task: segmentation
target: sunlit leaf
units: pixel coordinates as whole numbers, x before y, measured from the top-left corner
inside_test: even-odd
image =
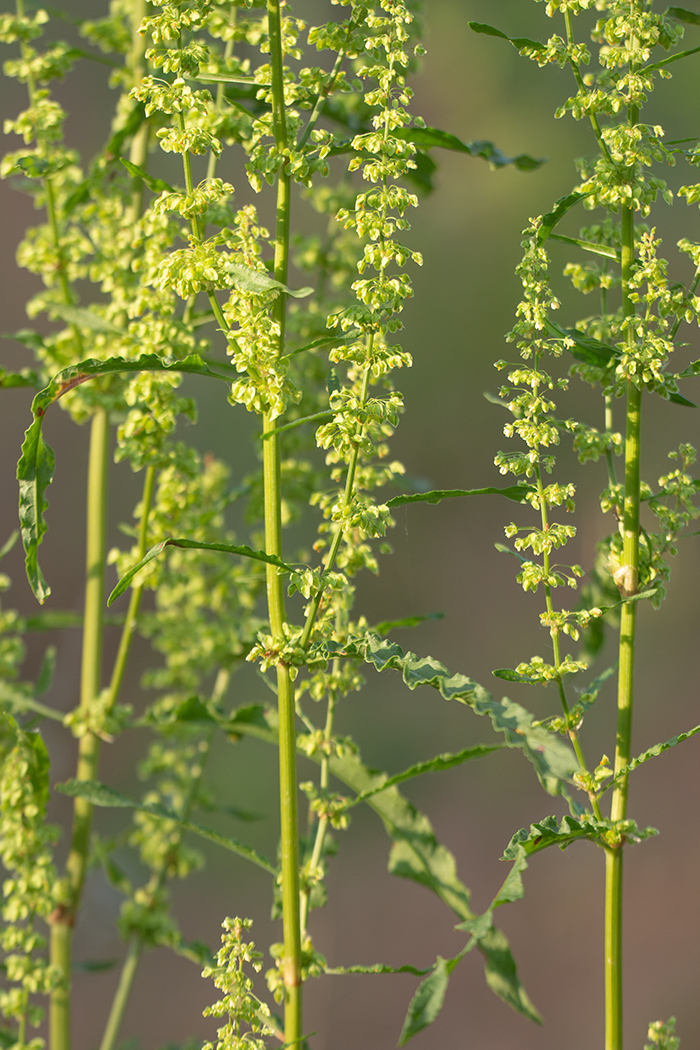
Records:
[[[527,494],[534,490],[532,486],[526,485],[515,485],[502,488],[490,487],[466,490],[462,489],[446,490],[436,490],[425,492],[399,495],[388,500],[386,506],[393,507],[421,502],[436,504],[446,499],[482,495],[500,495],[516,502],[523,503],[527,502]]]
[[[493,36],[507,40],[515,47],[519,50],[526,49],[544,50],[547,46],[543,43],[529,38],[519,37],[512,38],[502,31],[490,25],[472,21],[468,21],[469,28],[476,33]]]
[[[171,546],[180,548],[216,551],[244,556],[262,562],[274,565],[288,572],[294,572],[293,567],[284,562],[275,555],[271,555],[259,550],[254,550],[246,545],[234,545],[222,543],[208,543],[190,540],[183,538],[167,538],[150,549],[144,557],[124,575],[110,595],[107,604],[111,605],[118,597],[126,591],[137,572],[155,558],[159,556],[166,547]]]
[[[413,1036],[433,1022],[440,1012],[442,1008],[449,981],[450,971],[449,962],[439,956],[433,972],[421,982],[410,1003],[399,1040],[399,1046],[403,1046]]]

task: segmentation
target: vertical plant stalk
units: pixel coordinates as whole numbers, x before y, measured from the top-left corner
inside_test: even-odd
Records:
[[[295,709],[294,692],[288,666],[280,659],[277,664],[278,701],[282,903],[284,940],[283,973],[285,992],[285,1043],[298,1046],[302,1037],[302,998],[299,852]],[[281,524],[280,453],[276,423],[267,411],[263,415],[263,459],[265,543],[267,553],[282,557]],[[282,157],[288,146],[285,107],[280,0],[267,0],[275,141],[278,152]],[[289,255],[290,200],[290,175],[283,167],[278,171],[274,268],[275,279],[286,285]],[[282,579],[273,565],[266,565],[267,597],[271,631],[276,644],[283,645],[286,616]],[[286,300],[281,294],[276,301],[275,314],[279,329],[278,354],[282,357],[284,348]]]
[[[606,1050],[623,1050],[622,986],[622,919],[623,845],[606,851],[605,938]],[[630,597],[637,593],[639,562],[641,390],[634,381],[627,379],[627,390],[625,461],[625,484],[622,526],[623,532],[623,557],[616,581],[623,597]],[[622,607],[620,624],[616,746],[614,772],[616,776],[630,762],[633,700],[635,635],[637,602],[625,602]],[[634,257],[634,215],[632,209],[623,209],[621,219],[621,264],[623,314],[627,319],[634,315],[635,309],[629,295],[631,274]],[[611,805],[611,819],[616,822],[625,819],[627,807],[628,777],[622,775],[614,787]],[[633,329],[629,326],[626,339],[632,348],[635,338]],[[629,123],[634,125],[638,119],[637,110],[630,108]]]
[[[83,640],[80,694],[80,713],[87,718],[100,692],[101,683],[106,531],[107,467],[109,440],[109,423],[107,411],[99,408],[92,418],[88,475],[86,567]],[[70,852],[66,866],[66,899],[52,917],[51,944],[51,960],[61,975],[60,984],[52,994],[50,1006],[50,1050],[70,1050],[70,999],[72,931],[82,892],[87,865],[93,806],[84,799],[75,798]],[[99,737],[87,731],[79,740],[76,778],[80,780],[93,780],[96,776],[100,745]]]

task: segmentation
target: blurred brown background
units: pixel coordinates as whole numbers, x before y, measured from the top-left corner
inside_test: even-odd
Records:
[[[425,15],[428,55],[415,82],[416,109],[428,123],[466,139],[490,139],[511,156],[523,151],[548,160],[536,173],[491,172],[482,161],[442,151],[436,190],[413,216],[410,244],[424,253],[424,268],[414,273],[415,299],[407,305],[402,343],[414,355],[414,369],[398,379],[408,407],[392,447],[412,475],[439,489],[500,484],[492,455],[503,446],[503,414],[481,396],[498,385],[492,361],[509,354],[504,342],[518,299],[519,230],[575,185],[574,157],[593,151],[589,127],[552,114],[574,88],[569,71],[536,68],[504,41],[471,34],[467,20],[492,22],[511,34],[543,38],[561,28],[532,0],[428,0]],[[525,986],[546,1020],[542,1029],[515,1015],[486,989],[477,952],[454,972],[441,1018],[411,1043],[415,1050],[588,1050],[603,1043],[602,936],[603,856],[592,845],[537,856],[525,876],[526,899],[498,910],[497,921],[507,931]],[[514,579],[513,562],[494,551],[506,523],[524,513],[512,504],[485,498],[403,508],[396,514],[395,554],[359,586],[358,605],[372,621],[441,611],[446,618],[395,636],[405,648],[433,655],[503,695],[490,671],[548,651],[536,597],[524,596]],[[649,1021],[675,1014],[685,1050],[700,1045],[700,946],[698,742],[694,740],[638,770],[632,781],[630,816],[662,834],[627,853],[625,920],[627,1046],[642,1048]],[[388,842],[374,814],[357,811],[329,873],[329,906],[313,915],[314,941],[332,965],[380,962],[426,966],[461,949],[465,935],[452,932],[454,917],[438,899],[385,873]],[[508,870],[497,859],[515,830],[562,808],[544,795],[522,755],[506,752],[412,783],[405,793],[431,817],[439,837],[454,851],[477,912],[485,908]],[[698,539],[684,540],[662,611],[640,610],[634,753],[698,723]],[[368,763],[395,771],[435,753],[491,740],[490,728],[461,705],[447,705],[432,689],[410,694],[395,675],[371,676],[365,692],[344,702],[338,731],[355,733]],[[315,1032],[313,1050],[387,1050],[395,1045],[416,980],[408,976],[325,978],[308,984],[306,1031]],[[86,430],[77,431],[64,413],[54,412],[46,427],[58,460],[42,557],[55,608],[81,608]],[[139,1035],[144,1050],[212,1035],[214,1026],[199,1015],[216,993],[189,963],[158,950],[144,961],[122,1038]],[[240,861],[211,849],[207,869],[173,891],[185,934],[216,944],[224,915],[250,915],[260,946],[281,935],[269,921],[269,889]],[[211,775],[221,797],[268,814],[265,822],[232,832],[275,854],[275,764],[262,745],[247,742],[220,750]],[[69,112],[68,139],[89,158],[106,138],[104,116],[113,106],[104,66],[86,62],[55,92]],[[30,200],[2,185],[2,332],[25,326],[24,303],[37,284],[13,264],[14,247],[34,215]],[[669,139],[698,135],[698,57],[674,66],[674,79],[660,85],[643,119],[663,124]],[[644,446],[649,481],[666,471],[666,453],[681,440],[700,443],[700,413],[647,398]],[[250,418],[201,385],[201,422],[194,438],[200,449],[253,459]],[[120,959],[123,948],[112,928],[120,901],[94,872],[79,927],[77,959]],[[562,445],[557,478],[578,483],[577,537],[572,556],[588,567],[596,539],[609,529],[594,496],[605,483],[602,465],[580,469]],[[14,466],[29,415],[30,393],[13,389],[2,396],[1,542],[16,525]],[[92,1050],[99,1041],[117,970],[77,975],[76,1050]],[[674,274],[689,280],[688,262],[673,247],[682,235],[698,239],[700,217],[682,201],[654,212]],[[584,744],[592,760],[614,748],[614,695],[609,687],[588,719]],[[67,710],[76,700],[79,660],[79,632],[63,640],[51,702]],[[115,523],[137,499],[139,483],[124,466],[116,469],[111,498]],[[15,581],[6,601],[28,612],[34,608],[16,549],[3,565]],[[597,423],[598,402],[575,386],[560,411]],[[133,789],[135,773],[106,747],[101,778]],[[60,735],[47,730],[58,780],[72,774],[73,756]],[[577,303],[561,280],[562,325],[598,308],[593,302]],[[554,709],[550,695],[511,687],[508,693],[542,715]],[[26,104],[22,88],[4,82],[2,115],[12,115]],[[106,5],[71,0],[64,5],[74,17],[100,17]],[[322,0],[306,0],[293,8],[313,23],[328,16]],[[23,348],[7,340],[1,346],[7,368],[29,364]],[[261,700],[260,686],[251,675],[230,699]],[[569,254],[554,244],[552,274],[556,282]],[[38,665],[46,637],[31,639],[31,667]],[[695,179],[680,168],[667,174],[673,187]],[[696,335],[687,329],[685,358],[698,357]],[[102,813],[103,827],[120,827],[124,815]],[[240,202],[251,193],[237,176]],[[608,650],[599,667],[616,659]]]

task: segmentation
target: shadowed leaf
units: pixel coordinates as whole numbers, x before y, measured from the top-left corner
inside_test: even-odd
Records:
[[[159,804],[151,803],[140,803],[99,782],[71,779],[56,786],[57,790],[66,795],[83,798],[95,806],[111,808],[127,808],[142,812],[171,821],[184,830],[192,832],[243,857],[272,874],[276,874],[276,869],[267,859],[252,848],[220,834],[212,829],[180,817],[173,811]]]
[[[386,506],[393,507],[421,502],[436,504],[445,499],[469,496],[497,494],[519,503],[527,502],[527,494],[534,490],[532,486],[524,485],[514,485],[502,488],[490,487],[466,490],[462,489],[446,490],[436,490],[425,492],[399,495],[388,500]]]

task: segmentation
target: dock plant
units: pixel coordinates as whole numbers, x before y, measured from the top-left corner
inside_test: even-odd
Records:
[[[12,48],[4,72],[26,87],[27,107],[4,129],[23,140],[2,162],[2,174],[32,196],[42,218],[18,246],[18,262],[42,282],[26,309],[35,326],[13,336],[34,355],[30,368],[0,374],[2,387],[36,389],[18,468],[20,529],[29,583],[42,609],[32,617],[1,611],[0,856],[5,872],[0,943],[4,952],[0,1044],[8,1050],[71,1050],[84,1009],[72,986],[74,927],[80,923],[88,869],[96,865],[123,899],[119,924],[125,947],[99,1050],[116,1050],[131,992],[149,949],[164,946],[189,959],[221,995],[205,1012],[222,1023],[205,1050],[315,1045],[302,1005],[306,981],[409,972],[420,979],[398,1038],[402,1045],[437,1018],[453,971],[471,950],[480,951],[489,988],[532,1023],[540,1020],[493,913],[523,895],[528,859],[548,847],[593,843],[605,858],[605,1050],[622,1050],[622,880],[625,849],[655,834],[628,815],[628,778],[638,766],[699,731],[699,726],[632,757],[636,615],[641,602],[660,605],[680,536],[698,516],[691,444],[671,449],[668,473],[644,482],[640,454],[642,403],[654,396],[674,413],[690,405],[678,382],[700,372],[700,363],[671,357],[699,316],[700,244],[684,239],[672,267],[661,255],[656,203],[673,196],[659,172],[663,165],[700,162],[697,139],[671,143],[643,115],[656,78],[670,76],[673,63],[699,51],[680,42],[700,16],[674,6],[661,14],[649,0],[556,0],[532,9],[533,25],[552,19],[550,39],[512,37],[502,28],[471,22],[486,48],[510,44],[541,67],[552,63],[574,79],[557,115],[589,122],[591,147],[572,190],[525,228],[519,273],[523,289],[496,403],[510,414],[490,487],[422,491],[389,452],[404,405],[393,376],[412,361],[399,342],[412,267],[422,264],[409,216],[431,185],[438,148],[528,171],[541,163],[526,154],[510,158],[489,142],[465,142],[412,113],[411,75],[422,60],[420,9],[415,0],[328,3],[325,24],[309,25],[281,0],[115,0],[81,24],[72,44],[54,39],[58,14],[20,1],[0,18],[0,39]],[[515,507],[497,547],[517,560],[518,585],[537,596],[548,648],[494,674],[500,682],[548,688],[537,713],[429,657],[406,651],[389,636],[422,617],[373,624],[355,605],[355,578],[379,571],[395,507],[454,498],[471,515],[478,496],[501,498]],[[313,910],[326,904],[326,874],[356,805],[374,810],[390,838],[389,870],[435,894],[445,905],[445,933],[457,922],[465,943],[458,955],[399,964],[328,958],[314,936]],[[454,857],[398,786],[425,772],[445,770],[505,748],[526,757],[557,811],[516,832],[504,853],[511,871],[484,913],[475,913]],[[431,757],[393,775],[369,768],[342,726],[342,711],[370,675],[392,669],[429,700],[456,700],[484,720],[487,742]],[[63,408],[84,432],[89,446],[83,609],[53,607],[50,568],[41,567],[55,457],[44,435],[45,418]],[[267,883],[282,936],[272,946],[255,943],[246,901],[233,885],[220,948],[184,938],[171,902],[170,885],[201,867],[198,838],[245,859]],[[228,832],[224,821],[249,817],[249,799],[210,788],[212,750],[244,748],[249,737],[278,753],[279,851],[272,859]],[[99,153],[87,163],[65,143],[55,83],[92,58],[106,65],[117,99]],[[559,553],[574,536],[576,482],[559,477],[555,450],[566,440],[602,477],[601,506],[611,525],[584,569]],[[25,680],[23,635],[33,629],[83,627],[79,704],[46,703],[57,655],[48,647],[36,681]],[[196,391],[211,389],[253,425],[256,464],[230,440],[222,457],[203,455],[184,439],[197,414]],[[141,494],[120,549],[107,549],[111,455],[140,476]],[[604,703],[616,679],[618,716],[611,757],[586,754],[585,719],[594,702]],[[592,305],[582,319],[567,315],[550,280],[548,250],[554,241],[573,250],[564,274]],[[105,745],[133,757],[138,737],[143,794],[107,782],[100,762]],[[556,397],[580,380],[601,392],[599,419],[561,418]],[[75,741],[75,776],[56,785],[43,730],[48,722]],[[142,695],[123,688],[136,635],[152,647]],[[46,819],[54,789],[71,799],[71,824],[61,832]],[[650,1023],[650,1047],[677,1048],[673,1020]],[[109,836],[99,819],[102,808],[125,810],[123,833]],[[611,634],[620,650],[612,667],[593,666]],[[113,660],[106,659],[105,630],[116,624],[120,637]],[[700,185],[680,189],[690,205],[700,201]],[[313,778],[297,770],[298,756],[312,762]],[[569,224],[581,212],[591,213],[577,232]]]

